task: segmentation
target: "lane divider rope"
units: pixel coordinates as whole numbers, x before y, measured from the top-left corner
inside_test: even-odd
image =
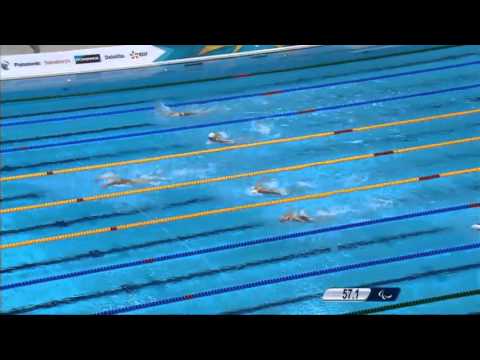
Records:
[[[0,250],[3,250],[38,244],[83,237],[116,231],[119,231],[185,220],[193,219],[213,215],[237,212],[243,210],[252,209],[276,205],[285,204],[308,200],[312,200],[329,197],[330,196],[382,188],[442,178],[480,172],[480,167],[464,169],[446,172],[427,176],[423,176],[361,186],[320,193],[299,196],[263,202],[253,203],[231,207],[203,211],[187,214],[154,219],[146,221],[136,222],[122,225],[118,225],[52,236],[11,243],[1,244]]]
[[[196,299],[214,296],[243,290],[256,288],[319,276],[368,268],[376,266],[408,261],[416,259],[433,257],[448,254],[471,250],[476,250],[480,248],[480,242],[467,244],[458,246],[437,249],[378,259],[357,263],[339,266],[306,272],[298,273],[241,284],[232,286],[203,291],[174,297],[160,299],[141,304],[131,305],[121,307],[98,312],[96,315],[112,315],[130,312],[175,303]]]
[[[169,254],[127,262],[93,268],[67,273],[59,274],[13,283],[4,284],[0,286],[0,290],[6,290],[23,287],[31,286],[37,284],[62,280],[84,276],[98,273],[107,272],[134,267],[147,265],[160,262],[201,255],[253,246],[309,236],[324,233],[335,232],[350,229],[415,218],[471,209],[480,207],[480,203],[473,203],[441,208],[440,208],[394,216],[369,220],[346,224],[338,225],[307,231],[286,234],[259,239],[235,243],[229,243],[213,247]]]
[[[249,94],[190,101],[186,102],[179,102],[166,105],[172,108],[181,106],[201,104],[239,99],[251,98],[261,96],[271,96],[276,94],[280,94],[317,89],[342,85],[360,83],[384,79],[407,76],[452,69],[471,66],[480,64],[480,61],[469,62],[451,65],[436,67],[420,70],[402,72],[386,75],[376,76],[350,80],[327,83],[310,86],[283,89],[279,89]],[[50,122],[55,122],[104,116],[117,115],[127,113],[147,111],[152,111],[156,108],[153,106],[144,106],[135,108],[105,111],[93,113],[85,114],[68,115],[54,118],[34,119],[22,121],[14,121],[10,122],[13,118],[6,117],[4,118],[0,117],[0,127],[27,125]],[[105,106],[102,108],[112,108],[130,105],[131,104],[117,104],[113,105]],[[140,101],[133,104],[143,104],[147,105],[148,101]],[[35,115],[28,115],[24,117],[31,117]]]
[[[281,89],[238,95],[213,98],[201,100],[188,101],[169,104],[166,105],[171,108],[192,105],[200,105],[218,102],[266,96],[311,90],[329,87],[373,81],[406,76],[415,75],[432,72],[476,65],[480,65],[480,61],[473,61],[470,62],[418,70],[402,72],[391,74],[348,80],[334,82],[301,87],[294,87],[285,89]]]
[[[270,140],[252,143],[227,146],[175,154],[170,154],[153,157],[91,165],[32,173],[20,175],[1,177],[0,182],[14,181],[39,177],[73,173],[85,171],[95,170],[137,164],[141,164],[171,159],[184,158],[203,155],[265,146],[303,141],[344,134],[354,132],[360,132],[419,123],[437,120],[450,119],[455,117],[472,115],[480,113],[480,108],[470,110],[462,111],[404,120],[399,121],[382,123],[349,129],[338,130],[293,137]]]
[[[475,289],[461,292],[451,293],[443,295],[432,297],[411,301],[403,302],[390,305],[382,306],[363,310],[347,313],[343,315],[366,315],[371,314],[404,308],[417,306],[427,304],[444,301],[451,300],[480,295],[480,289]]]
[[[133,92],[131,91],[168,87],[178,85],[200,83],[208,83],[228,79],[240,79],[262,75],[284,73],[301,70],[323,67],[327,67],[335,65],[347,64],[394,57],[441,50],[451,48],[457,47],[460,45],[447,45],[445,46],[438,46],[435,48],[415,50],[398,53],[378,55],[372,54],[372,56],[365,58],[337,61],[326,63],[315,64],[291,68],[281,69],[277,70],[259,71],[252,73],[240,73],[236,74],[203,79],[180,81],[167,83],[146,85],[133,87],[95,91],[61,95],[44,96],[33,98],[8,99],[3,101],[5,104],[10,103],[44,100],[47,99],[56,99],[88,96],[102,94],[110,94],[122,92]],[[444,59],[436,59],[437,61]],[[296,50],[288,50],[291,51],[298,51]]]
[[[118,192],[74,198],[36,204],[0,209],[0,214],[7,214],[30,210],[47,208],[65,205],[110,199],[159,191],[175,189],[186,187],[229,181],[245,178],[278,173],[292,171],[297,171],[319,166],[324,166],[347,162],[369,159],[377,157],[425,150],[480,141],[480,137],[474,137],[448,141],[437,143],[397,149],[367,154],[346,157],[303,164],[263,170],[218,177],[199,180],[195,180],[165,185],[150,187]]]
[[[361,101],[345,104],[324,107],[310,108],[295,111],[265,115],[239,119],[185,126],[155,130],[129,133],[91,138],[87,138],[76,140],[27,146],[6,148],[0,148],[0,153],[10,153],[58,147],[116,140],[162,134],[183,131],[213,127],[221,125],[228,125],[270,119],[295,116],[313,113],[343,109],[353,107],[386,102],[401,100],[434,95],[458,91],[474,89],[480,87],[480,83],[477,84],[431,91],[371,100]]]

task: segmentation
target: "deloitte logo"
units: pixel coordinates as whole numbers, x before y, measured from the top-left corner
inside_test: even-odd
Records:
[[[1,68],[6,71],[9,70],[10,63],[7,61],[5,60],[1,62]]]

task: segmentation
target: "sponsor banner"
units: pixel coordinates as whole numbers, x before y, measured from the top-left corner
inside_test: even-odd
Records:
[[[50,76],[81,73],[86,72],[104,71],[148,66],[151,65],[165,53],[165,50],[155,46],[149,45],[124,45],[118,46],[70,51],[4,56],[0,56],[0,80],[17,79],[44,76]]]

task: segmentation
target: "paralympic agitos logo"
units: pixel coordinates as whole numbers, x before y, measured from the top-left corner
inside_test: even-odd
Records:
[[[1,62],[1,68],[6,71],[9,70],[10,63],[7,61],[5,60]]]

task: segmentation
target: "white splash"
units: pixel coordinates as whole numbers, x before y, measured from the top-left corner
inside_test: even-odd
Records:
[[[374,198],[374,199],[370,201],[369,206],[374,209],[376,210],[381,208],[390,207],[393,205],[393,200],[389,199],[379,198]]]
[[[338,207],[333,207],[326,209],[321,209],[316,212],[316,216],[325,218],[334,217],[338,215],[341,215],[346,214],[351,212],[351,208],[344,206],[339,207],[337,206]]]
[[[171,175],[171,176],[175,178],[180,177],[191,176],[204,177],[209,173],[215,172],[216,168],[215,164],[211,163],[209,163],[206,168],[185,168],[174,170]]]
[[[312,183],[304,181],[299,181],[295,184],[299,187],[302,188],[307,188],[312,189],[316,187],[312,184]]]
[[[110,171],[111,172],[107,172],[99,176],[98,179],[103,180],[108,180],[113,178],[117,178],[118,176],[114,173]]]
[[[171,113],[172,111],[172,109],[163,103],[161,102],[157,102],[154,104],[156,113],[165,114]]]
[[[251,126],[251,130],[255,132],[259,133],[263,135],[268,135],[270,134],[272,130],[272,126],[267,124],[254,122]]]
[[[168,181],[168,178],[161,176],[153,174],[151,175],[143,175],[139,176],[139,179],[143,180],[147,183],[154,186],[157,186],[165,182],[166,181]]]

